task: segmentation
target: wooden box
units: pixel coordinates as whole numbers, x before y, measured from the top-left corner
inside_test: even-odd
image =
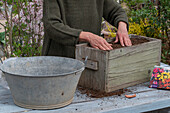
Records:
[[[76,59],[83,61],[85,60],[86,56],[88,56],[88,58],[85,71],[83,72],[79,82],[79,86],[80,86],[91,89],[106,92],[111,92],[120,89],[124,88],[141,83],[148,81],[149,81],[150,77],[150,74],[152,70],[155,65],[160,65],[161,55],[161,40],[160,40],[153,38],[143,37],[145,36],[130,35],[130,37],[137,38],[145,38],[149,40],[149,42],[144,43],[137,45],[133,45],[135,46],[121,48],[108,51],[99,50],[88,46],[88,44],[78,44],[76,47]]]

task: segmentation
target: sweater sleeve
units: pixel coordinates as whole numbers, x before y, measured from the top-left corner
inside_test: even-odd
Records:
[[[126,23],[127,25],[127,29],[129,29],[128,20],[125,10],[121,7],[119,3],[118,3],[114,0],[104,0],[103,15],[103,16],[105,19],[106,20],[111,24],[117,28],[118,28],[118,23],[121,21]]]
[[[44,0],[43,9],[44,10],[43,13],[43,17],[44,25],[47,35],[52,39],[56,41],[61,44],[66,45],[76,45],[78,40],[79,40],[79,36],[82,30],[78,29],[76,29],[72,28],[67,25],[65,25],[62,19],[62,17],[61,12],[64,13],[64,12],[62,12],[60,6],[59,7],[59,3],[58,0]]]

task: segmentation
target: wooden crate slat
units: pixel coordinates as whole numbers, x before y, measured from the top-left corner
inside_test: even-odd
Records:
[[[105,51],[98,50],[93,48],[87,47],[85,45],[83,46],[77,46],[76,53],[77,53],[76,55],[76,59],[81,60],[85,58],[87,55],[88,57],[88,61],[90,61],[91,60],[99,63],[98,66],[98,71],[97,71],[90,69],[86,68],[84,72],[82,73],[79,83],[80,86],[82,86],[90,88],[94,88],[100,90],[105,90],[105,76],[102,76],[106,74],[106,73],[105,69],[106,71],[107,64],[105,63],[107,63],[105,59],[108,58],[107,52]]]
[[[124,73],[118,77],[119,76],[112,78],[108,79],[108,83],[107,85],[108,89],[110,87],[115,87],[123,84],[130,83],[134,81],[137,81],[142,80],[146,78],[147,78],[147,81],[149,81],[149,77],[150,78],[148,73],[146,71],[142,70],[141,71],[137,71],[132,73],[133,72],[129,73],[126,73],[128,74]]]
[[[128,67],[132,67],[130,68],[135,69],[137,68],[138,69],[145,66],[152,65],[153,67],[153,64],[159,64],[159,62],[155,60],[157,60],[157,58],[151,58],[153,59],[143,60],[139,61],[141,62],[137,62],[126,65],[117,66],[113,67],[109,67],[108,70],[109,73],[117,73],[122,72],[117,70],[119,69],[120,69],[120,68],[125,71],[129,71]],[[118,71],[116,72],[114,71],[116,70]]]
[[[153,68],[150,67],[154,67],[153,63],[150,64],[148,64],[144,66],[145,65],[141,65],[139,64],[138,66],[134,67],[133,68],[129,70],[129,69],[128,66],[127,66],[123,68],[119,68],[119,71],[116,67],[116,69],[114,69],[108,73],[108,78],[117,77],[115,76],[120,76],[124,73],[128,73],[129,74],[134,73],[134,72],[143,70],[144,71],[151,72]],[[126,69],[127,67],[128,69]]]
[[[135,64],[140,62],[141,63],[146,61],[146,59],[149,63],[151,60],[151,59],[155,59],[157,60],[160,58],[158,57],[159,51],[155,50],[156,51],[150,52],[149,51],[138,53],[139,54],[134,54],[127,57],[126,56],[118,58],[113,60],[109,60],[109,64],[108,68],[111,69],[115,67],[120,67],[126,65],[130,65],[132,64],[137,65]],[[154,64],[157,65],[160,63],[158,62],[160,61],[157,61],[158,63]]]
[[[105,92],[110,92],[124,88],[126,88],[130,86],[132,86],[138,84],[143,83],[149,80],[148,79],[147,77],[140,80],[137,80],[130,82],[122,84],[117,86],[113,86],[107,87],[106,88]]]
[[[149,78],[146,76],[147,73],[141,71],[141,73],[140,74],[138,72],[134,73],[134,74],[128,75],[126,74],[127,77],[117,77],[118,78],[112,79],[113,80],[108,82],[107,86],[109,88],[109,87],[116,87],[116,86],[122,85],[122,84],[127,84],[127,83],[130,83],[134,81],[139,81],[139,80],[143,80],[144,79],[147,78],[147,81],[149,81]],[[141,74],[145,74],[145,77],[144,76],[140,76]],[[136,75],[138,75],[137,77]],[[136,74],[136,75],[133,75]],[[140,71],[139,71],[140,72]]]
[[[117,49],[109,52],[109,59],[117,58],[118,57],[122,57],[120,56],[136,53],[137,53],[147,50],[145,51],[149,50],[156,49],[160,48],[161,44],[161,41],[152,41],[154,42],[149,42],[137,45],[136,45],[129,47]]]

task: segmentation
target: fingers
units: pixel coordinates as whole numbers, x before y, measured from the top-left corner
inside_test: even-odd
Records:
[[[98,47],[94,47],[94,48],[99,49]]]
[[[131,43],[130,37],[128,41],[129,46],[132,46],[132,41]]]
[[[122,46],[126,46],[124,44],[124,40],[122,36],[120,34],[119,39],[120,39],[120,43]]]
[[[115,43],[119,42],[118,41],[118,39],[119,39],[121,46],[132,46],[131,40],[130,39],[128,35],[129,34],[117,34]],[[117,39],[117,37],[118,37],[118,38]]]
[[[104,46],[100,45],[99,44],[99,49],[103,50],[107,50]]]
[[[109,50],[109,49],[104,43],[102,46],[104,49],[105,50]]]
[[[124,36],[124,42],[126,46],[132,46],[131,40],[130,39],[128,35]]]
[[[104,43],[102,46],[103,46],[105,50],[111,50],[113,48],[109,47],[111,46]]]
[[[89,39],[89,42],[93,48],[104,50],[110,50],[114,48],[110,47],[113,45],[111,44],[110,44],[103,38],[99,36],[92,34]]]
[[[118,33],[116,36],[116,40],[113,42],[116,43],[118,42]]]
[[[132,46],[131,40],[130,39],[126,39],[126,44],[125,42],[126,46]]]
[[[110,44],[106,41],[104,41],[104,43],[107,47],[108,49],[106,50],[110,50],[114,48],[110,47],[113,45],[111,44]]]
[[[106,43],[108,42],[104,40],[104,41],[100,46],[99,44],[99,49],[104,50],[109,50],[113,49],[109,43]]]
[[[124,37],[124,42],[127,47],[129,45],[129,41],[125,38]]]
[[[97,47],[99,48],[97,49],[106,50],[110,50],[114,48],[110,47],[113,45],[106,42],[108,41],[103,40],[100,45],[99,43]]]
[[[121,34],[117,33],[115,43],[117,43],[119,39],[121,46],[126,46],[124,44],[124,40]]]

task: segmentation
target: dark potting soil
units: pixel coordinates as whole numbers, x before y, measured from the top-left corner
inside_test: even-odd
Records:
[[[150,41],[144,38],[130,38],[132,43],[132,47],[134,45],[136,45],[143,43],[148,42]],[[120,42],[117,43],[111,42],[112,46],[113,49],[122,48],[122,45],[121,47]]]
[[[85,94],[89,97],[94,98],[100,98],[107,97],[115,95],[121,96],[123,93],[128,92],[132,92],[130,90],[126,89],[121,89],[113,92],[105,93],[107,92],[102,92],[94,90],[81,87],[78,87],[78,90],[82,93],[80,94]]]

